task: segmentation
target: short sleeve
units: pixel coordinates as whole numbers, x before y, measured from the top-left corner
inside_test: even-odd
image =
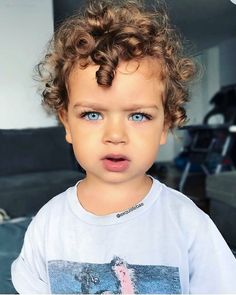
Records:
[[[45,261],[43,259],[43,248],[42,241],[40,241],[40,235],[41,237],[40,228],[36,228],[35,220],[33,220],[29,226],[26,232],[24,240],[24,244],[22,248],[21,252],[19,256],[13,263],[11,267],[11,271],[12,279],[13,284],[18,293],[23,294],[32,294],[49,293],[49,290],[47,282],[47,274]]]
[[[230,249],[220,233],[211,219],[206,214],[199,225],[189,251],[189,262],[190,278],[189,276],[190,290],[191,294],[201,293],[218,294],[227,293],[229,294],[236,293],[236,260]]]

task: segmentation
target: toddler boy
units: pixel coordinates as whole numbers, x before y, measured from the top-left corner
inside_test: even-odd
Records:
[[[83,15],[78,15],[66,21],[55,34],[48,53],[38,67],[40,76],[45,85],[43,93],[44,103],[56,112],[65,127],[67,141],[72,144],[76,158],[86,172],[86,177],[75,185],[51,200],[38,212],[27,230],[22,251],[12,266],[12,280],[18,293],[114,293],[132,294],[137,293],[161,294],[198,293],[236,293],[236,262],[230,250],[210,218],[194,205],[192,201],[180,193],[166,186],[146,173],[155,160],[160,145],[165,144],[168,131],[183,124],[186,118],[184,105],[187,100],[187,85],[195,73],[194,61],[184,56],[179,38],[171,26],[165,11],[161,9],[151,12],[134,1],[96,1],[90,2]]]

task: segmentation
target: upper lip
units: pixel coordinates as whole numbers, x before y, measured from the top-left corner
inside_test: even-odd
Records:
[[[106,156],[102,158],[102,160],[110,158],[113,159],[119,159],[130,160],[127,156],[120,154],[107,154]]]

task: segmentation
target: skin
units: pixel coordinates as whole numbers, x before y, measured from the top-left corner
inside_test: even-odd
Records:
[[[68,110],[61,110],[59,116],[66,129],[66,140],[72,144],[76,158],[86,172],[86,178],[77,186],[77,195],[82,206],[88,211],[99,216],[125,210],[133,206],[142,200],[151,188],[152,180],[144,174],[152,165],[156,158],[160,145],[165,144],[168,130],[164,123],[163,95],[164,87],[160,77],[160,66],[156,61],[146,58],[140,62],[139,67],[136,61],[121,62],[119,66],[111,87],[107,88],[98,85],[95,76],[98,66],[92,64],[83,70],[78,66],[71,72],[68,82],[69,103]],[[101,159],[109,153],[126,155],[130,160],[128,169],[122,172],[113,172],[105,170]],[[140,114],[141,111],[151,115],[151,120]],[[135,103],[143,107],[136,109],[132,108]],[[88,107],[89,104],[97,104],[98,106]],[[83,117],[82,112],[91,112]]]

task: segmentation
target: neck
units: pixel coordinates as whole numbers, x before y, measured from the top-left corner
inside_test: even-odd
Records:
[[[80,183],[77,188],[77,194],[79,201],[85,210],[97,215],[105,215],[117,212],[124,211],[130,208],[143,200],[144,197],[146,196],[150,189],[152,184],[152,179],[145,175],[141,178],[127,181],[128,182],[116,183],[107,183],[87,177],[82,181]]]

